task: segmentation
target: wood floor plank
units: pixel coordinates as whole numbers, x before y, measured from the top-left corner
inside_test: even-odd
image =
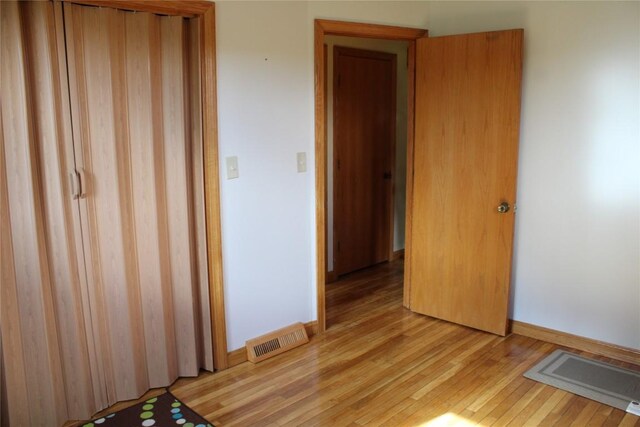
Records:
[[[622,421],[625,416],[625,412],[618,410],[613,410],[607,418],[603,424],[603,426],[608,427],[619,426],[622,422]]]
[[[480,418],[481,412],[476,418],[480,425],[506,425],[513,417],[513,415],[518,413],[525,406],[531,401],[523,397],[530,394],[531,398],[535,397],[537,393],[531,393],[532,389],[536,386],[533,381],[523,378],[518,384],[518,388],[511,392],[510,388],[505,389],[505,392],[509,394],[487,414],[482,418]]]
[[[522,374],[559,346],[517,335],[501,337],[413,313],[402,307],[403,269],[401,260],[353,273],[327,286],[327,320],[329,327],[326,333],[312,337],[310,343],[257,364],[247,362],[218,373],[204,373],[196,379],[180,379],[170,389],[180,399],[217,426],[406,426],[416,427],[434,421],[439,425],[526,426],[566,425],[585,426],[623,425],[640,427],[638,417],[525,378]],[[612,361],[619,366],[640,370],[633,365]]]
[[[570,393],[567,393],[558,403],[547,415],[540,424],[545,425],[562,426],[562,420],[564,416],[576,402],[581,398],[577,396]],[[563,424],[567,425],[568,423]]]
[[[506,424],[509,427],[519,427],[523,426],[532,419],[532,418],[540,409],[553,395],[558,389],[541,384],[542,388],[530,402],[523,407],[521,411]],[[530,425],[535,425],[530,422]]]
[[[623,416],[623,417],[619,424],[620,427],[634,427],[638,425],[640,425],[640,417],[628,413]]]
[[[430,394],[420,399],[415,406],[423,406],[406,419],[407,424],[418,425],[426,420],[448,413],[458,414],[467,420],[476,413],[470,408],[479,396],[484,394],[484,391],[492,387],[495,382],[495,377],[501,372],[516,370],[519,365],[528,355],[527,346],[519,345],[514,349],[509,346],[499,346],[494,349],[493,355],[509,352],[509,356],[493,361],[494,363],[485,367],[486,361],[478,368],[474,364],[464,371],[470,373],[456,380],[455,376],[446,389],[436,389]],[[523,340],[528,345],[542,345],[530,340]]]
[[[564,407],[568,401],[572,396],[571,394],[557,388],[547,401],[525,422],[524,426],[535,426],[544,425],[541,423],[551,415],[549,414],[557,413],[558,409]],[[545,424],[550,425],[552,424]]]
[[[593,401],[589,401],[587,404],[580,412],[572,421],[570,425],[572,427],[581,427],[586,426],[595,413],[601,405],[597,402]]]
[[[587,427],[591,427],[600,426],[604,425],[607,419],[612,412],[614,412],[614,408],[604,405],[600,405],[596,411],[587,424]]]
[[[569,403],[565,412],[559,417],[555,423],[555,425],[562,426],[566,426],[570,425],[589,403],[589,399],[579,396],[573,396]]]

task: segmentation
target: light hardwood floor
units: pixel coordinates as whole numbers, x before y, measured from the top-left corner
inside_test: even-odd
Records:
[[[402,260],[352,274],[327,287],[328,330],[323,336],[314,336],[309,344],[255,365],[248,362],[216,374],[204,374],[195,379],[182,379],[169,388],[175,395],[217,426],[285,425],[336,426],[382,425],[386,426],[473,425],[609,426],[616,425],[640,427],[640,418],[522,377],[522,373],[558,346],[516,335],[503,338],[412,313],[402,307]],[[629,364],[611,361],[621,366],[640,369]]]

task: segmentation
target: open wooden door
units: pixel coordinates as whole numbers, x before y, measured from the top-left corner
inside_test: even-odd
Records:
[[[507,326],[514,220],[519,132],[523,30],[510,30],[475,34],[425,38],[417,41],[416,64],[415,134],[410,264],[410,310],[505,336]]]

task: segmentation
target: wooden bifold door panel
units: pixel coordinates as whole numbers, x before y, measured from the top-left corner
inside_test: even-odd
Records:
[[[335,261],[334,270],[338,276],[388,260],[390,251],[392,219],[392,175],[395,145],[396,55],[387,53],[334,46],[334,225],[335,233],[334,257]]]
[[[506,334],[509,296],[514,223],[517,161],[519,133],[523,30],[493,32],[418,39],[417,43],[416,64],[415,142],[413,154],[413,186],[409,284],[411,310],[501,335]]]
[[[150,388],[168,386],[180,376],[196,376],[201,368],[213,370],[213,363],[204,197],[200,20],[55,2],[2,2],[0,157],[1,299],[0,323],[2,358],[3,425],[61,425],[69,419],[85,419],[116,401],[137,398]]]

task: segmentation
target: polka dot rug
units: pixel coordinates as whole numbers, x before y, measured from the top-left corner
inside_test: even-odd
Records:
[[[213,427],[213,426],[183,403],[174,397],[171,393],[167,392],[159,396],[150,399],[130,407],[91,421],[79,424],[79,426],[86,427],[136,427],[140,426],[145,427],[170,427],[174,426],[187,427]]]

